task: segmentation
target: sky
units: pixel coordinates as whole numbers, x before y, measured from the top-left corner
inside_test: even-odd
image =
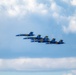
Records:
[[[50,71],[56,73],[55,75],[57,75],[57,71],[59,75],[76,75],[76,0],[9,0],[0,0],[0,71],[4,72],[7,71],[28,71]],[[52,38],[56,38],[56,39],[58,42],[61,38],[66,43],[62,45],[51,44],[39,43],[31,43],[31,41],[30,40],[26,40],[22,39],[25,37],[16,37],[17,34],[26,34],[30,32],[33,31],[36,37],[39,34],[43,37],[47,36],[45,35],[49,36],[50,40],[52,40]]]

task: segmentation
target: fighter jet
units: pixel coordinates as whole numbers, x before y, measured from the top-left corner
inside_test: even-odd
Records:
[[[58,41],[60,42],[56,42],[56,44],[64,44],[63,40]]]
[[[50,42],[50,43],[55,44],[57,42],[55,38],[53,38]]]
[[[27,37],[22,39],[31,39],[31,42],[37,42],[37,40],[42,39],[41,35],[36,36],[38,37]]]
[[[44,38],[38,40],[37,42],[40,43],[45,43],[49,41],[50,41],[48,37],[49,36],[45,36]]]
[[[33,32],[28,33],[30,34],[19,34],[15,36],[34,36]]]

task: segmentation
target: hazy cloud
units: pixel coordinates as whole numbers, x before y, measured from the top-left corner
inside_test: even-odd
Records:
[[[37,3],[37,1],[35,0],[21,0],[23,1],[17,0],[9,0],[11,1],[7,0],[0,0],[0,8],[1,12],[3,9],[5,13],[6,11],[6,15],[13,16],[26,15],[28,13],[35,13],[46,14],[47,13],[46,6],[45,5],[41,3]]]
[[[23,70],[28,71],[36,71],[49,70],[57,70],[60,69],[58,70],[62,69],[66,69],[67,70],[72,69],[76,69],[76,58],[16,58],[18,59],[14,58],[16,59],[0,59],[0,70],[12,70],[25,71]]]
[[[61,7],[59,5],[57,5],[57,3],[54,0],[48,0],[49,4],[48,3],[45,4],[46,3],[38,2],[37,0],[22,0],[21,2],[20,0],[10,0],[10,1],[9,0],[0,0],[0,10],[5,12],[6,15],[12,16],[11,17],[22,16],[22,15],[25,15],[29,13],[37,13],[38,14],[44,15],[47,14],[47,15],[51,15],[51,16],[53,15],[55,17],[56,16],[57,17],[57,14],[59,14],[61,10]],[[53,14],[53,13],[55,13]],[[3,14],[3,13],[2,13]],[[54,15],[55,14],[55,15]]]

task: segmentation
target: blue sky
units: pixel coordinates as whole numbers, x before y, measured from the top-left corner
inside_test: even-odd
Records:
[[[76,35],[76,0],[38,0],[9,0],[0,0],[0,70],[2,71],[6,70],[11,71],[9,70],[20,71],[47,71],[51,70],[56,71],[57,69],[60,74],[61,75],[61,70],[65,70],[64,74],[62,71],[62,75],[75,75],[76,73],[76,39],[75,41]],[[24,33],[30,33],[28,32],[33,31],[36,37],[39,34],[43,35],[41,36],[43,37],[47,35],[49,36],[50,40],[55,37],[58,42],[61,39],[63,39],[65,43],[64,45],[50,45],[52,44],[47,45],[43,43],[39,44],[40,43],[31,43],[30,40],[23,40],[24,37],[18,37],[14,36],[17,34]],[[69,73],[66,73],[67,72]]]

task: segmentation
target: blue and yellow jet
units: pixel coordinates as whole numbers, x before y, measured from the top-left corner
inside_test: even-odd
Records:
[[[15,36],[34,36],[33,32],[28,33],[30,34],[19,34]]]
[[[31,42],[37,42],[37,40],[42,39],[41,35],[36,36],[38,37],[27,37],[22,39],[31,39]]]
[[[64,40],[60,40],[59,42],[56,42],[56,44],[66,44],[62,41]]]

